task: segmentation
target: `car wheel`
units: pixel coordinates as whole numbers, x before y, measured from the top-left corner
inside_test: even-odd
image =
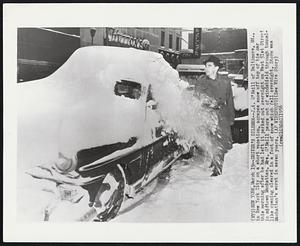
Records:
[[[192,146],[187,153],[185,153],[181,155],[180,159],[189,159],[193,157],[194,155],[195,149],[196,148]]]
[[[118,213],[124,200],[125,194],[125,176],[122,167],[118,165],[117,167],[107,174],[100,186],[97,193],[95,200],[95,208],[99,207],[96,221],[106,221],[110,220],[115,217]]]
[[[169,183],[169,181],[171,176],[170,172],[171,174],[171,170],[172,166],[169,166],[168,168],[161,173],[159,174],[158,179],[158,183],[161,184],[165,184]]]

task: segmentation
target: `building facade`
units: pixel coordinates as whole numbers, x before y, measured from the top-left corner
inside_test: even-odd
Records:
[[[125,47],[131,47],[139,49],[148,50],[161,53],[166,61],[174,68],[181,62],[179,54],[181,47],[182,32],[181,28],[157,28],[111,27],[89,27],[85,28],[18,28],[18,45],[17,58],[18,69],[17,82],[23,82],[43,78],[48,76],[61,66],[70,56],[75,50],[81,47],[93,45]]]
[[[188,38],[188,49],[181,51],[181,64],[202,64],[211,54],[219,58],[223,64],[222,70],[227,72],[236,74],[240,73],[244,74],[244,77],[247,78],[248,72],[246,68],[247,66],[247,29],[227,28],[203,28],[201,32],[201,39],[199,40],[199,44],[201,48],[201,54],[198,58],[193,56],[195,45],[194,33],[189,33]]]
[[[247,29],[227,28],[202,28],[201,41],[201,49],[203,53],[210,53],[231,52],[240,49],[247,49]],[[193,50],[194,44],[194,34],[189,32],[188,39],[188,48]]]
[[[80,43],[79,28],[18,28],[17,33],[17,82],[23,82],[38,79],[49,76],[52,73],[65,62],[74,51],[80,47]]]
[[[132,47],[134,48],[148,50],[161,53],[166,61],[174,68],[180,63],[180,59],[179,52],[181,50],[182,28],[144,28],[122,27],[102,27],[100,28],[80,28],[80,32],[81,46],[98,45],[124,47]]]

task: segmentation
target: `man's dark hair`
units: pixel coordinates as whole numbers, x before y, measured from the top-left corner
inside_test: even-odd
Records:
[[[209,58],[204,61],[205,66],[207,64],[205,63],[212,62],[213,62],[216,67],[217,65],[220,69],[222,66],[222,65],[220,61],[220,59],[215,56],[211,55]]]

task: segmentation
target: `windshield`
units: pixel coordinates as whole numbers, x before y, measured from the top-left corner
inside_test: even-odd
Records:
[[[114,90],[116,95],[120,96],[124,96],[133,99],[139,99],[141,95],[141,84],[136,82],[126,80],[122,80],[116,82]]]

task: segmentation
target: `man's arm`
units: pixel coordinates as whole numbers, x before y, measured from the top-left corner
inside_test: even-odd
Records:
[[[196,79],[195,83],[194,92],[194,96],[197,96],[195,97],[199,98],[201,93],[202,93],[201,82],[202,84],[203,75],[200,76],[200,77]]]
[[[228,109],[229,118],[231,125],[233,125],[235,117],[235,112],[233,96],[231,83],[232,82],[228,81],[227,92],[227,96],[226,100]]]

